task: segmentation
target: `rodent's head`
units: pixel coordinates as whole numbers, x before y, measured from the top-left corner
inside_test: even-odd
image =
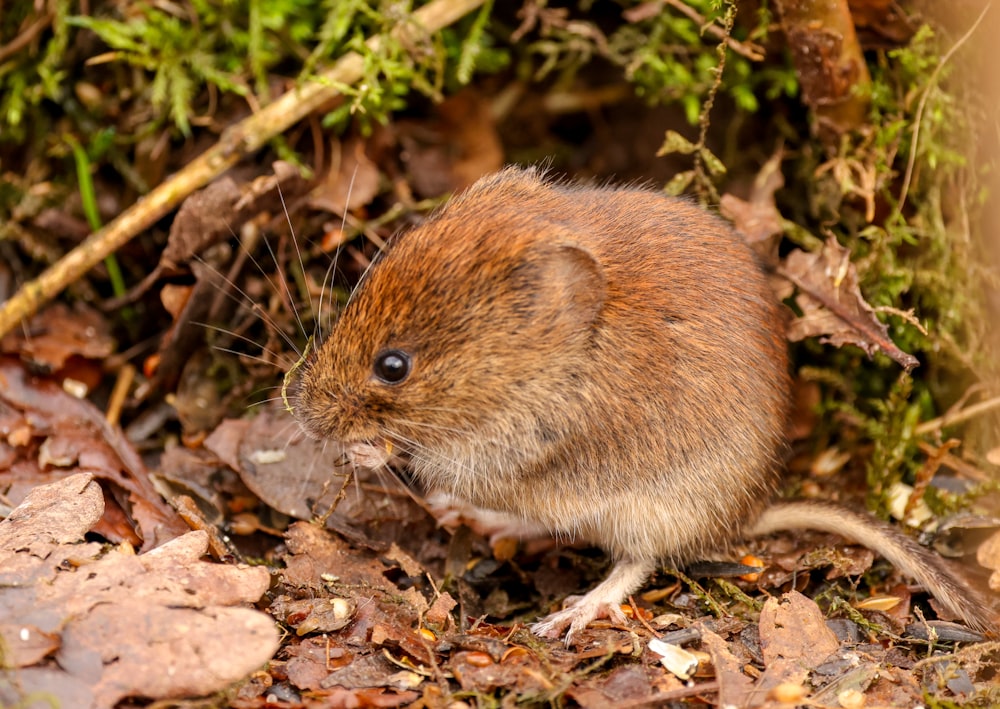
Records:
[[[358,463],[371,466],[387,460],[387,443],[426,463],[461,468],[463,461],[475,461],[476,470],[489,470],[488,460],[530,459],[561,424],[562,402],[574,392],[573,380],[589,365],[587,350],[605,295],[602,269],[591,254],[573,242],[573,233],[559,223],[560,199],[533,171],[506,170],[473,186],[421,226],[402,236],[371,270],[313,359],[304,365],[293,412],[310,434],[347,443]]]

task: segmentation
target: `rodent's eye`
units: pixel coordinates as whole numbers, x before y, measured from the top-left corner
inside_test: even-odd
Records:
[[[376,378],[387,384],[396,384],[401,382],[410,374],[411,364],[411,358],[409,354],[400,350],[384,350],[376,355],[373,368]]]

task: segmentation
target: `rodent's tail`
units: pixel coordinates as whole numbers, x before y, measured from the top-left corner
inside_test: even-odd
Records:
[[[992,634],[1000,632],[1000,620],[980,593],[949,568],[944,560],[892,526],[872,516],[855,512],[834,504],[806,501],[777,502],[766,509],[749,531],[750,536],[760,536],[779,531],[806,529],[837,534],[869,548],[886,558],[908,576],[914,578],[951,611],[961,618],[972,628]]]

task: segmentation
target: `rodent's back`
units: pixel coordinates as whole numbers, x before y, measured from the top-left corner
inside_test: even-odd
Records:
[[[571,186],[546,181],[534,170],[507,169],[474,185],[426,223],[402,237],[372,272],[303,376],[298,411],[304,425],[318,434],[349,440],[389,440],[412,453],[414,471],[429,484],[478,504],[542,522],[555,532],[582,535],[619,556],[645,554],[681,561],[733,538],[768,498],[777,474],[788,386],[786,351],[778,307],[751,252],[724,223],[693,205],[647,190]],[[390,387],[371,379],[372,358],[392,347],[413,354],[413,369],[407,380]]]
[[[659,553],[678,561],[716,548],[735,536],[769,499],[777,480],[786,421],[789,386],[787,349],[779,306],[753,253],[728,225],[692,203],[647,190],[562,187],[567,211],[578,225],[577,239],[603,266],[608,294],[595,331],[595,370],[587,381],[596,421],[584,439],[592,457],[599,461],[610,442],[615,452],[586,484],[604,501],[607,489],[627,490],[628,505],[594,505],[594,526],[608,528],[611,515],[635,515],[637,526],[622,536],[619,555],[669,537],[673,548]],[[629,467],[616,469],[615,457]]]

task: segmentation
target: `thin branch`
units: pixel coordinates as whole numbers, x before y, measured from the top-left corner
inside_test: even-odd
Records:
[[[0,309],[0,338],[24,319],[31,316],[45,303],[112,253],[174,209],[189,195],[207,184],[245,157],[255,152],[273,138],[339,95],[338,86],[354,83],[363,76],[364,60],[360,53],[350,52],[339,59],[332,68],[320,75],[317,80],[289,91],[259,112],[226,129],[216,144],[137,202],[100,230],[94,233],[33,281],[24,284]],[[412,42],[419,37],[418,32],[434,32],[453,23],[482,4],[485,0],[436,0],[415,11],[408,22],[399,25],[392,33],[394,37]],[[382,44],[382,36],[375,36],[365,44],[374,51]]]
[[[1000,408],[1000,397],[995,397],[970,406],[957,412],[948,412],[941,416],[919,424],[914,430],[917,435],[924,435],[945,427],[959,424]]]
[[[707,33],[713,37],[725,43],[732,51],[753,61],[762,61],[765,57],[764,49],[759,45],[751,42],[747,43],[740,42],[731,36],[730,30],[714,22],[706,23],[706,18],[699,13],[693,8],[680,0],[665,0],[666,3],[706,29]]]
[[[913,133],[907,164],[896,212],[901,213],[908,195],[915,164],[920,132],[924,113],[929,96],[937,81],[943,68],[956,52],[962,46],[968,41],[985,18],[987,13],[992,8],[992,3],[987,3],[980,14],[972,25],[966,32],[945,54],[935,68],[927,82],[927,86],[921,97],[915,117]]]

